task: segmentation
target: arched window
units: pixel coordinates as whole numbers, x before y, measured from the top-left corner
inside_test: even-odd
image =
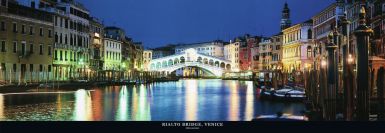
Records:
[[[312,57],[312,50],[311,46],[308,46],[307,49],[307,57],[310,58]]]
[[[308,39],[312,39],[312,30],[310,28],[308,31]]]

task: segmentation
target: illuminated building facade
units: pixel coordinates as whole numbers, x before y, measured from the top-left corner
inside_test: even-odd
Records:
[[[103,46],[104,44],[103,59],[103,70],[107,79],[116,79],[120,76],[120,71],[124,71],[123,70],[124,65],[122,65],[122,46],[123,42],[122,41],[122,37],[124,37],[124,32],[122,29],[115,27],[107,27],[103,30],[105,31],[104,41]]]
[[[337,3],[334,3],[327,7],[319,13],[312,17],[313,23],[314,48],[316,51],[315,59],[317,64],[316,63],[318,69],[319,69],[322,58],[323,58],[327,55],[326,47],[329,42],[328,39],[329,32],[330,34],[337,25],[337,20],[343,15],[341,11],[340,11]],[[340,53],[342,54],[342,50]]]
[[[152,59],[152,57],[153,51],[151,50],[144,50],[143,53],[143,69],[144,71],[148,71],[149,66]]]
[[[143,52],[144,50],[142,42],[134,42],[134,48],[135,48],[133,52],[134,52],[134,56],[133,57],[134,61],[133,65],[134,63],[134,69],[137,71],[143,71]]]
[[[217,57],[222,57],[224,56],[223,49],[223,41],[217,40],[216,41],[210,42],[197,43],[191,44],[185,44],[177,45],[175,48],[175,54],[179,54],[184,52],[186,50],[192,48],[194,48],[198,53],[207,55]]]
[[[52,53],[54,42],[53,33],[53,18],[52,14],[20,5],[10,1],[2,0],[0,4],[0,71],[0,82],[16,83],[21,84],[46,81],[52,79]]]
[[[276,70],[281,70],[282,68],[282,61],[283,49],[282,51],[283,39],[282,34],[278,34],[278,35],[273,36],[270,38],[271,42],[271,44],[270,44],[272,48],[271,53],[272,55],[271,59],[272,59],[270,63],[269,64],[271,69]]]
[[[251,63],[251,67],[254,72],[260,71],[261,70],[260,65],[260,59],[259,44],[255,45],[251,48],[251,56],[252,58]]]
[[[270,64],[272,60],[272,47],[270,38],[262,38],[261,42],[259,44],[259,55],[260,61],[259,66],[260,70],[258,71],[267,71],[271,70]]]
[[[104,63],[102,57],[104,50],[103,39],[104,41],[104,26],[98,19],[94,18],[93,17],[90,21],[90,35],[91,39],[90,54],[90,61],[91,77],[95,80],[100,80],[103,74],[101,73],[103,69],[103,65]]]
[[[115,38],[111,38],[106,36],[104,40],[104,54],[103,63],[104,61],[103,68],[104,72],[105,70],[106,76],[106,77],[111,78],[116,78],[117,74],[116,76],[115,73],[121,70],[121,50],[122,42],[118,40]]]
[[[312,61],[312,48],[313,44],[312,35],[312,24],[313,24],[312,20],[308,20],[308,21],[290,27],[284,30],[283,31],[283,56],[282,60],[283,64],[283,69],[286,71],[300,70],[304,70],[311,67],[313,62]]]
[[[229,60],[231,62],[232,70],[235,71],[239,71],[239,48],[240,42],[234,42],[230,41],[230,43],[224,46],[224,59]]]

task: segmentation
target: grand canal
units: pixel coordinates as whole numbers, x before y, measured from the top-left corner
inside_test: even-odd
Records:
[[[155,83],[146,85],[130,86],[121,86],[94,88],[85,89],[81,88],[76,88],[69,91],[58,90],[53,92],[51,91],[28,91],[24,93],[16,93],[0,94],[0,120],[5,121],[11,120],[22,121],[248,121],[260,115],[267,114],[274,114],[278,112],[300,115],[304,108],[303,103],[284,103],[265,101],[259,101],[259,89],[253,87],[253,82],[249,81],[221,80],[217,79],[187,79],[176,82]]]

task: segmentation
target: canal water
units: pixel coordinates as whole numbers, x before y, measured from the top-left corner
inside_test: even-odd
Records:
[[[273,114],[280,112],[298,115],[301,115],[305,107],[302,103],[287,103],[264,101],[259,101],[259,89],[253,87],[253,81],[247,81],[223,80],[215,79],[187,79],[174,82],[168,82],[134,86],[120,86],[85,89],[79,88],[72,91],[57,91],[53,92],[29,91],[22,93],[0,94],[0,120],[5,121],[105,121],[249,121],[260,115]]]

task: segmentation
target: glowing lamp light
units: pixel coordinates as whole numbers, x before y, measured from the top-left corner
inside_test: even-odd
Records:
[[[94,36],[96,37],[100,37],[99,33],[95,33]]]
[[[83,65],[83,59],[80,59],[79,62],[80,65]]]
[[[348,63],[352,63],[353,62],[353,58],[351,54],[349,54],[348,59],[347,58]]]
[[[321,61],[321,66],[324,67],[327,65],[327,62],[324,60]]]

